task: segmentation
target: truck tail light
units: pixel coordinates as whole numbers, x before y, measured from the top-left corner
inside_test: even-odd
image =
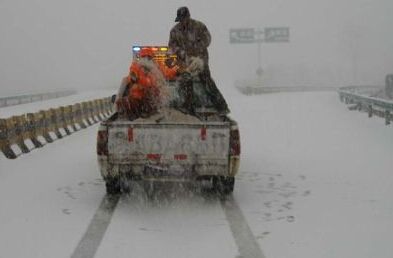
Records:
[[[100,155],[108,155],[108,133],[107,128],[101,128],[98,130],[97,137],[97,154]]]
[[[146,158],[149,160],[160,160],[161,158],[161,154],[150,153],[146,155]]]
[[[174,157],[175,160],[187,160],[187,158],[188,158],[186,154],[175,154]]]
[[[202,141],[205,141],[207,136],[207,131],[206,127],[202,127],[200,132],[200,136]]]
[[[128,141],[130,142],[134,141],[134,135],[133,128],[128,128]]]
[[[236,156],[240,155],[240,136],[239,131],[237,127],[233,127],[235,128],[231,128],[230,135],[230,155],[234,155]]]

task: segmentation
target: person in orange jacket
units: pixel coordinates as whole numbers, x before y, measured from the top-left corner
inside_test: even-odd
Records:
[[[154,52],[150,49],[146,48],[141,50],[139,55],[139,59],[133,61],[130,67],[129,76],[123,79],[123,87],[121,87],[116,103],[119,111],[127,114],[128,118],[132,120],[139,117],[145,117],[149,116],[157,111],[161,103],[162,103],[160,87],[162,78],[162,73],[153,60]]]

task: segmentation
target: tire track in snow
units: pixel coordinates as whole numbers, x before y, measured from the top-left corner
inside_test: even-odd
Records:
[[[242,212],[232,195],[221,200],[220,202],[230,226],[231,230],[240,254],[240,258],[265,258],[265,257],[250,228],[246,221],[244,216]]]
[[[93,217],[85,233],[70,258],[92,258],[94,257],[107,229],[121,195],[111,196],[106,195],[101,202],[99,207]]]
[[[99,207],[93,217],[85,233],[78,244],[71,257],[72,258],[94,258],[104,236],[120,198],[120,195],[112,196],[108,196],[106,195],[101,202]],[[220,203],[225,214],[235,241],[241,258],[265,258],[265,257],[249,227],[241,210],[232,196],[228,196],[221,200]]]

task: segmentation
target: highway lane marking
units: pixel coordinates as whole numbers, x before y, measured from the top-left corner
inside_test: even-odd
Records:
[[[106,195],[101,202],[99,207],[93,217],[85,233],[78,244],[71,257],[72,258],[94,258],[104,236],[120,198],[120,195],[112,196]],[[241,258],[265,258],[265,257],[250,228],[246,221],[244,216],[241,210],[232,196],[228,196],[220,200],[221,207],[224,211]]]
[[[118,203],[121,195],[111,196],[106,195],[101,202],[99,207],[93,217],[86,231],[72,255],[71,258],[93,258],[95,255],[98,249],[110,222],[113,214]]]
[[[233,196],[232,195],[224,198],[220,201],[222,207],[225,213],[227,220],[229,223],[231,230],[240,254],[240,258],[265,258],[265,257],[250,228],[246,221],[244,216],[241,210],[237,204]]]

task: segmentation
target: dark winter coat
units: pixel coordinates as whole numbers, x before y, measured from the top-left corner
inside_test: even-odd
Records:
[[[216,86],[215,83],[211,77],[208,63],[209,59],[207,47],[210,45],[211,40],[211,36],[206,26],[202,22],[189,18],[184,21],[177,24],[171,29],[168,47],[177,55],[180,67],[187,67],[190,57],[197,57],[203,59],[204,67],[201,73],[199,73],[199,78],[207,95],[217,110],[221,113],[227,114],[229,111],[226,101]],[[192,114],[194,109],[192,84],[189,79],[181,78],[180,83],[182,89],[180,93],[184,101],[184,108],[189,110]]]
[[[180,62],[185,63],[187,62],[187,58],[192,57],[197,57],[201,58],[206,66],[208,65],[208,52],[207,48],[210,44],[211,40],[211,36],[206,26],[201,22],[190,18],[183,22],[180,22],[173,27],[170,32],[170,36],[168,45],[171,50],[178,56]]]

